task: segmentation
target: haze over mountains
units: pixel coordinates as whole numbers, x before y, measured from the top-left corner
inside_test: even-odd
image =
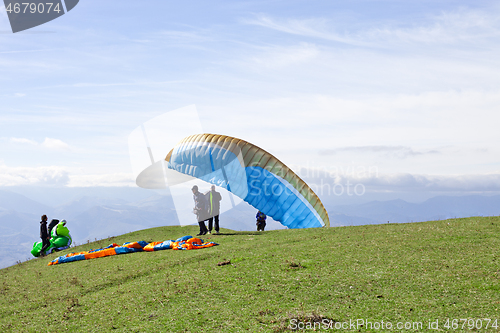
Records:
[[[467,196],[438,196],[427,200],[421,203],[410,203],[400,199],[387,201],[372,201],[367,203],[356,205],[352,205],[332,206],[329,210],[328,208],[331,225],[360,225],[367,224],[416,222],[448,219],[457,217],[484,216],[500,215],[500,195],[492,196],[471,195]]]
[[[66,219],[73,239],[73,245],[147,228],[170,225],[179,225],[172,198],[168,195],[160,195],[156,192],[137,188],[53,188],[5,187],[0,189],[0,268],[8,266],[32,257],[30,251],[34,242],[39,241],[39,223],[41,214],[47,214],[49,218]],[[387,223],[401,223],[443,219],[458,217],[500,215],[500,196],[468,195],[470,196],[438,196],[419,203],[413,203],[402,200],[373,201],[355,204],[338,205],[335,197],[322,198],[330,216],[331,226],[342,226]],[[255,209],[244,202],[221,215],[221,227],[237,230],[255,230]],[[269,220],[267,229],[283,228],[282,224]]]

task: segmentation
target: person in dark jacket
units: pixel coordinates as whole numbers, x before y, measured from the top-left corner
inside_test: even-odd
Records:
[[[47,228],[47,217],[46,215],[42,215],[40,223],[40,237],[42,240],[43,245],[41,250],[40,252],[41,256],[45,256],[45,251],[50,245],[50,236],[48,235]]]
[[[198,191],[198,186],[194,185],[192,188],[194,203],[195,201],[195,206],[192,213],[196,214],[198,223],[201,231],[196,235],[198,236],[207,234],[208,230],[204,222],[208,219],[208,203],[206,199],[205,195]]]
[[[219,234],[219,220],[220,206],[220,202],[222,198],[220,193],[215,191],[215,185],[211,185],[211,190],[204,195],[207,197],[209,211],[208,230],[208,234],[211,234],[214,220],[215,220],[215,226],[214,224],[216,234]]]
[[[266,218],[267,218],[266,214],[262,213],[263,212],[259,211],[258,212],[256,215],[257,222],[256,223],[257,227],[257,231],[264,231],[264,229],[266,225]]]

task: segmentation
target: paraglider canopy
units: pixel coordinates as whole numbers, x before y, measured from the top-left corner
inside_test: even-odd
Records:
[[[69,230],[66,226],[66,220],[61,220],[56,226],[52,228],[50,236],[50,246],[45,250],[43,254],[49,254],[55,251],[60,251],[69,248],[72,242],[72,239]],[[34,242],[31,252],[34,257],[38,257],[42,255],[41,250],[43,246],[43,242]]]
[[[225,189],[241,198],[257,209],[289,228],[304,228],[329,226],[329,218],[326,210],[318,197],[304,181],[282,162],[266,151],[246,141],[229,136],[210,134],[198,134],[189,136],[180,141],[168,154],[165,159],[169,169],[174,170],[182,174],[197,178]]]

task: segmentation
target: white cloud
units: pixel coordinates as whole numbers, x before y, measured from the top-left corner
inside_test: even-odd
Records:
[[[6,54],[21,53],[25,53],[42,52],[58,50],[61,50],[59,49],[33,49],[31,50],[22,50],[4,51],[0,52],[0,54]]]
[[[70,146],[64,142],[60,140],[56,139],[49,138],[45,138],[44,142],[41,145],[46,148],[53,150],[69,150],[70,148]]]
[[[252,24],[287,33],[297,35],[318,38],[338,42],[357,45],[364,44],[366,42],[359,41],[348,35],[342,35],[333,31],[329,26],[331,22],[328,20],[320,18],[308,19],[297,19],[277,20],[264,15],[260,15],[255,19],[243,20],[243,23]]]
[[[432,16],[416,25],[411,25],[406,22],[398,22],[398,24],[386,24],[379,22],[367,23],[357,30],[346,30],[345,26],[338,27],[333,19],[316,18],[308,19],[277,19],[264,15],[260,15],[253,19],[244,20],[243,23],[251,24],[290,34],[320,39],[352,45],[363,46],[384,47],[380,43],[403,46],[400,43],[449,44],[466,42],[475,44],[500,36],[500,22],[498,10],[494,8],[489,12],[477,10],[460,9],[446,12],[436,16]],[[367,28],[368,23],[373,25]],[[350,24],[351,27],[356,25]]]
[[[8,167],[4,165],[0,165],[0,186],[30,185],[52,185],[65,186],[69,181],[68,173],[64,168],[55,166],[41,167],[29,168],[31,167]]]
[[[136,186],[134,176],[130,173],[115,173],[113,174],[106,174],[84,175],[74,175],[70,176],[70,180],[68,184],[69,187],[91,187],[102,186],[106,187],[119,186],[127,186],[134,187]]]
[[[318,48],[315,45],[306,43],[302,43],[298,45],[286,47],[279,47],[281,46],[265,48],[263,53],[254,56],[247,60],[244,60],[245,66],[254,69],[260,68],[271,69],[278,69],[299,64],[308,62],[314,60],[320,52]]]
[[[360,98],[343,98],[320,94],[300,94],[287,98],[273,98],[250,101],[239,106],[240,112],[238,114],[230,113],[234,106],[211,108],[207,111],[214,117],[206,120],[206,127],[211,131],[219,132],[250,133],[249,126],[255,131],[262,130],[264,143],[269,147],[276,143],[276,150],[282,143],[278,140],[269,140],[269,136],[278,136],[286,134],[286,140],[294,147],[314,147],[315,151],[348,147],[385,146],[409,146],[418,151],[429,151],[420,147],[455,145],[465,143],[477,145],[485,148],[498,142],[499,133],[496,129],[500,116],[497,111],[500,100],[500,91],[481,92],[477,91],[446,91],[415,94],[382,95]],[[227,114],[231,114],[231,127],[219,123]]]
[[[115,186],[136,186],[134,176],[130,173],[94,174],[82,174],[82,170],[65,167],[55,166],[31,167],[10,167],[0,163],[0,186],[13,186],[26,185],[49,186],[84,187]]]
[[[25,138],[17,138],[13,137],[9,139],[9,142],[16,144],[27,144],[37,146],[41,146],[47,149],[52,150],[70,150],[70,146],[66,143],[58,139],[55,139],[46,137],[44,141],[41,143],[39,143],[33,140]]]
[[[169,84],[173,84],[182,82],[184,81],[143,81],[145,82],[114,83],[92,83],[86,82],[71,84],[70,87],[103,87],[124,86],[151,86]]]
[[[13,138],[15,137],[11,138],[8,140],[12,143],[28,144],[33,145],[38,145],[38,143],[36,141],[25,138]]]
[[[184,31],[169,30],[160,32],[160,36],[180,42],[189,44],[191,43],[202,42],[213,41],[213,38],[208,35],[203,33],[200,31]]]
[[[362,181],[367,187],[371,187],[375,189],[388,190],[394,190],[401,189],[407,190],[452,191],[474,192],[483,191],[500,191],[500,174],[468,175],[423,175],[401,174],[396,174],[392,175],[379,175],[378,177],[363,179]]]
[[[486,174],[439,175],[430,175],[403,173],[381,174],[376,170],[371,170],[367,169],[341,173],[329,173],[325,171],[309,171],[302,169],[301,173],[311,177],[302,177],[310,184],[314,184],[314,186],[321,194],[328,194],[336,185],[347,186],[361,186],[368,191],[386,192],[397,191],[430,191],[441,192],[445,191],[460,192],[495,192],[500,191],[500,173]]]
[[[404,158],[429,154],[438,154],[442,153],[438,150],[434,149],[433,150],[421,151],[416,150],[411,147],[401,146],[384,146],[380,145],[378,146],[363,146],[343,147],[332,149],[321,150],[319,153],[321,155],[333,155],[339,153],[345,152],[362,153],[370,153],[381,154],[386,157],[400,158]]]

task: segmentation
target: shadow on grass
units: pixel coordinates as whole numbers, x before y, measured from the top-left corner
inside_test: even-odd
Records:
[[[219,234],[213,234],[211,235],[220,236],[239,236],[256,235],[261,235],[264,233],[260,232],[252,232],[230,233],[224,233],[220,232]]]

